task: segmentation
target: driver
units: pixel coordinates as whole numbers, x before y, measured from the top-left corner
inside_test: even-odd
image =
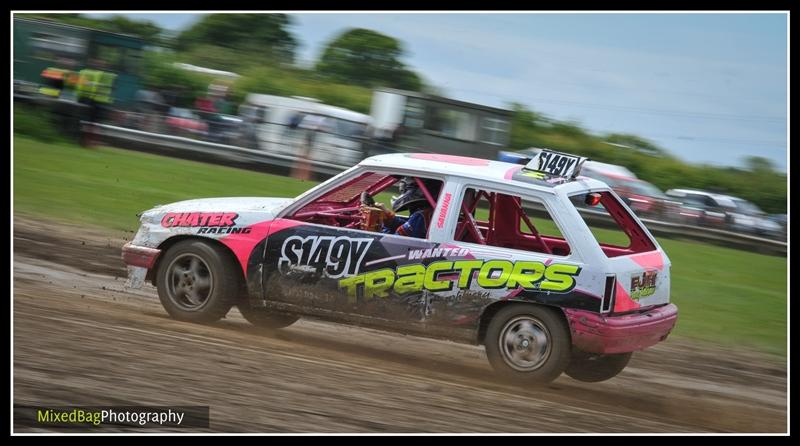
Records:
[[[419,238],[426,238],[427,230],[433,212],[433,208],[413,177],[405,177],[399,182],[400,195],[391,199],[392,211],[387,210],[381,228],[381,232]],[[434,199],[439,196],[440,182],[435,180],[422,180],[423,184]],[[395,213],[404,211],[409,209],[409,217],[397,216]]]

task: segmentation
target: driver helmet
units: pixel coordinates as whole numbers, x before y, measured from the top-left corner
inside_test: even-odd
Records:
[[[409,209],[414,209],[426,206],[430,206],[424,194],[413,177],[405,177],[399,181],[399,187],[400,195],[393,197],[391,201],[392,208],[394,212],[400,212]],[[440,182],[435,180],[422,180],[423,183],[435,200],[438,196],[440,187]]]

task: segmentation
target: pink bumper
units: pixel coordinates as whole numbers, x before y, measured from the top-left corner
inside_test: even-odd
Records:
[[[122,259],[126,265],[142,267],[150,269],[154,264],[161,251],[158,249],[151,248],[134,245],[130,243],[126,243],[122,249]]]
[[[574,346],[587,352],[604,354],[623,353],[644,349],[666,339],[677,321],[677,305],[669,304],[640,313],[612,316],[582,310],[564,309],[565,314],[569,322]]]

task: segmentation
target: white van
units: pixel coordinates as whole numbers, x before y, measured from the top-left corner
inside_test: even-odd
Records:
[[[280,155],[293,156],[304,153],[306,143],[310,137],[313,146],[309,153],[311,160],[350,167],[364,158],[362,149],[363,139],[371,119],[368,115],[325,104],[316,99],[300,97],[287,97],[259,94],[249,94],[240,108],[240,115],[245,121],[245,139],[248,146]],[[302,118],[308,116],[318,117],[313,121],[318,124],[312,129],[302,123]]]

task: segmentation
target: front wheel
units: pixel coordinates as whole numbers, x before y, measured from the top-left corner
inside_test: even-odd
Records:
[[[591,354],[577,350],[573,354],[570,363],[565,372],[569,376],[579,381],[588,382],[598,382],[607,380],[612,378],[621,372],[627,365],[632,355],[632,352],[617,354],[599,355]]]
[[[485,342],[485,347],[489,361],[496,372],[506,378],[531,384],[546,384],[557,378],[565,369],[570,362],[571,342],[569,329],[563,317],[557,310],[544,306],[529,304],[513,304],[502,309],[495,314],[488,327]]]
[[[179,242],[170,248],[161,260],[157,272],[157,286],[159,298],[167,312],[175,319],[186,321],[204,323],[214,322],[225,316],[236,301],[242,287],[241,274],[230,257],[221,247],[203,241],[190,239]]]

